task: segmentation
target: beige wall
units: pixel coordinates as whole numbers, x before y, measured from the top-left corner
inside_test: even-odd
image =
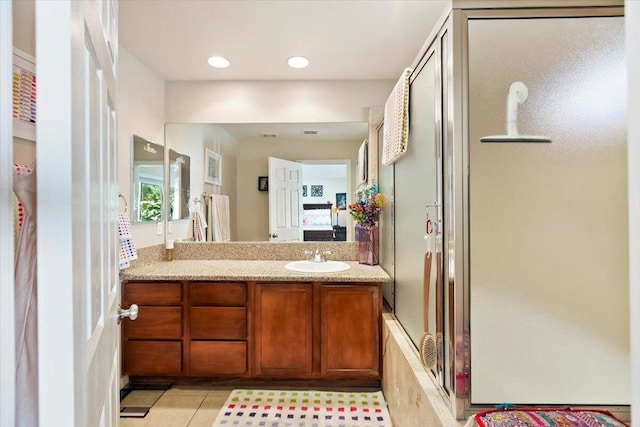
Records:
[[[13,27],[13,46],[35,57],[35,4],[33,0],[20,0],[12,3]],[[26,165],[32,165],[35,161],[35,142],[20,138],[14,137],[13,158],[15,163]]]
[[[230,222],[231,240],[236,240],[237,230],[236,212],[237,206],[237,184],[236,180],[237,160],[237,140],[230,136],[225,130],[214,124],[166,124],[166,146],[191,157],[190,169],[191,189],[191,198],[199,197],[202,201],[202,193],[213,194],[223,194],[229,196],[230,204]],[[206,148],[220,154],[222,158],[222,183],[221,188],[204,182],[204,152]],[[173,221],[167,233],[167,239],[181,240],[187,238],[191,238],[192,230],[189,220]]]
[[[129,205],[131,205],[131,185],[130,181],[131,169],[131,150],[132,138],[134,134],[160,145],[164,145],[164,119],[165,98],[164,81],[134,57],[120,45],[117,85],[118,143],[118,168],[117,172],[119,192],[125,197]],[[135,244],[139,247],[143,247],[158,244],[164,242],[164,234],[158,235],[156,231],[156,224],[138,223],[133,223],[131,229]]]
[[[177,123],[276,123],[299,122],[357,122],[369,120],[369,107],[384,105],[395,82],[387,80],[356,81],[218,81],[196,82],[166,82],[166,122]]]
[[[319,141],[295,143],[288,141],[271,141],[267,143],[263,140],[249,140],[239,141],[238,152],[238,171],[237,175],[238,191],[238,240],[245,241],[261,241],[268,240],[268,213],[269,205],[267,192],[259,192],[257,186],[258,176],[268,176],[268,156],[291,160],[351,159],[352,165],[352,183],[355,182],[355,167],[358,148],[361,142],[327,141]],[[324,201],[332,199],[323,197],[318,199]],[[315,148],[322,146],[321,151]],[[335,195],[331,195],[334,200]]]
[[[21,0],[12,2],[13,27],[13,46],[33,56],[36,56],[35,41],[35,4],[34,0]]]

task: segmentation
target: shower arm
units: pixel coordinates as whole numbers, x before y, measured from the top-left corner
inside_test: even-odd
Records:
[[[525,84],[521,82],[514,82],[510,87],[508,96],[507,97],[507,135],[512,136],[517,136],[519,135],[517,123],[518,119],[518,105],[524,103],[528,96],[528,90]]]

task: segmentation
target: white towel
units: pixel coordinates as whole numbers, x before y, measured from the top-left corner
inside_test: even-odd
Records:
[[[206,231],[206,241],[214,241],[214,237],[213,235],[214,231],[213,208],[213,204],[212,197],[205,197],[205,203],[206,219],[209,226]]]
[[[230,225],[229,202],[229,197],[225,195],[212,195],[211,201],[212,219],[211,225],[212,231],[212,241],[230,241]]]
[[[411,72],[411,68],[406,68],[399,80],[385,103],[384,122],[384,128],[382,162],[385,166],[389,165],[397,161],[407,150],[409,122],[409,79]]]

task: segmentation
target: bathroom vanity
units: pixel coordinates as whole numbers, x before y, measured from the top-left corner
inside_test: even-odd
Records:
[[[382,283],[389,280],[389,276],[378,266],[364,266],[350,260],[350,270],[333,273],[303,273],[286,270],[284,261],[242,260],[178,260],[171,262],[156,262],[133,268],[123,275],[123,306],[139,305],[139,312],[137,320],[124,319],[122,332],[123,354],[123,374],[132,377],[187,377],[265,379],[379,379],[381,375],[381,347]]]

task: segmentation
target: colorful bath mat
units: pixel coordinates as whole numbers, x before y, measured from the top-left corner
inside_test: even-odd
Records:
[[[527,427],[531,426],[542,427],[629,427],[626,423],[617,419],[609,411],[567,409],[561,410],[554,409],[544,410],[539,409],[537,410],[506,410],[488,411],[474,415],[467,426],[471,425],[472,419],[479,427]]]
[[[274,427],[388,427],[392,426],[384,398],[381,392],[296,391],[272,390],[254,390],[234,389],[215,420],[213,427],[245,426]]]

